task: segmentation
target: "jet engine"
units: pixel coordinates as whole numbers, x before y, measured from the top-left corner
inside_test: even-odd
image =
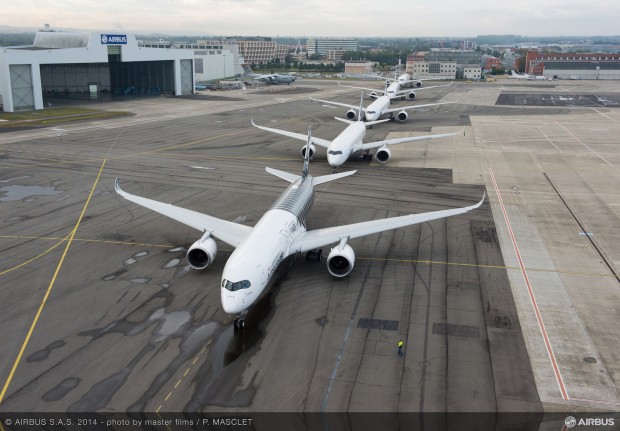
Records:
[[[352,109],[347,112],[346,117],[350,120],[354,120],[356,118],[357,114],[358,113],[354,110]]]
[[[377,151],[375,156],[376,160],[380,162],[381,163],[386,163],[391,157],[391,153],[390,149],[386,147],[382,147]]]
[[[212,263],[216,256],[217,252],[217,245],[215,241],[211,236],[210,233],[206,233],[203,237],[191,245],[187,253],[187,259],[190,266],[194,269],[201,270],[207,268]]]
[[[340,245],[331,249],[327,259],[327,268],[331,275],[338,278],[347,276],[353,269],[355,261],[355,254],[352,248],[348,245]]]
[[[407,120],[408,116],[407,112],[405,110],[398,112],[397,118],[399,122],[404,122]]]
[[[414,83],[415,87],[419,88],[423,86],[421,85],[423,85],[421,81],[418,80],[415,84]]]
[[[315,145],[311,144],[309,149],[310,153],[309,155],[309,159],[313,159],[314,155],[315,155],[316,149]],[[301,153],[302,157],[305,158],[306,148],[306,146],[304,146],[303,148],[302,146]]]
[[[378,99],[376,98],[378,97],[376,91],[375,93],[374,91],[370,93],[369,96],[370,98],[374,100],[374,99]]]
[[[413,100],[416,98],[416,93],[413,91],[411,91],[408,95],[409,98]]]

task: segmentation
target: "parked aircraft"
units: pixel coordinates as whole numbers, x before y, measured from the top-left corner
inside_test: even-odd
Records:
[[[247,66],[244,66],[244,76],[246,76],[269,85],[280,84],[285,84],[290,85],[290,83],[295,81],[296,78],[294,76],[287,74],[259,74],[253,73],[251,69]]]
[[[515,70],[511,70],[511,75],[509,75],[509,78],[514,79],[523,80],[521,79],[532,80],[544,80],[545,78],[544,76],[540,76],[530,75],[525,73],[521,74],[518,74]]]
[[[398,138],[372,142],[364,143],[363,139],[366,133],[366,127],[378,123],[389,121],[389,119],[380,120],[371,122],[364,122],[359,119],[356,121],[352,121],[335,117],[335,119],[349,124],[335,139],[331,141],[314,137],[309,145],[310,159],[314,157],[317,145],[327,149],[327,159],[330,166],[337,168],[346,162],[352,154],[360,151],[364,151],[364,159],[369,161],[373,157],[370,153],[371,149],[378,149],[376,153],[376,158],[380,163],[385,163],[391,158],[391,152],[388,146],[397,144],[448,137],[463,133],[463,130],[453,133],[440,134],[411,137]],[[258,125],[251,119],[252,125],[260,129],[303,141],[306,141],[306,136],[302,134]],[[308,149],[305,145],[300,152],[304,158]]]
[[[220,288],[222,306],[225,312],[236,315],[234,325],[236,329],[244,328],[244,319],[250,306],[255,303],[267,286],[278,265],[287,257],[295,253],[306,253],[307,259],[314,258],[320,261],[322,254],[321,247],[336,243],[327,256],[327,270],[335,277],[345,277],[352,272],[355,261],[355,254],[351,246],[347,244],[351,239],[441,218],[462,214],[477,208],[484,202],[485,194],[478,203],[467,207],[400,216],[308,231],[306,229],[306,217],[314,201],[314,186],[351,175],[356,171],[313,177],[308,173],[310,148],[312,137],[309,129],[303,171],[301,176],[266,167],[268,172],[291,183],[254,227],[243,225],[172,205],[127,193],[121,189],[117,178],[115,184],[115,191],[126,199],[203,232],[202,237],[189,247],[187,254],[188,264],[194,269],[206,269],[217,255],[216,238],[235,248],[224,267]]]
[[[416,98],[416,91],[426,90],[436,88],[449,86],[453,84],[453,83],[421,88],[414,90],[402,90],[400,82],[397,80],[389,83],[389,79],[386,83],[384,90],[377,90],[369,88],[359,87],[339,84],[340,86],[350,88],[358,89],[371,92],[368,94],[371,99],[376,99],[379,97],[378,92],[385,96],[387,96],[391,99],[399,99],[403,100],[407,97],[413,100]]]
[[[456,103],[456,101],[435,103],[411,106],[407,106],[395,108],[389,108],[391,101],[390,97],[384,95],[376,98],[369,106],[365,108],[340,102],[329,101],[314,98],[309,96],[310,99],[322,103],[350,108],[346,115],[350,121],[361,115],[365,121],[373,122],[378,120],[385,115],[389,115],[389,119],[393,120],[396,119],[401,122],[405,122],[408,117],[407,110],[418,109],[447,104]],[[398,112],[395,118],[394,112]]]

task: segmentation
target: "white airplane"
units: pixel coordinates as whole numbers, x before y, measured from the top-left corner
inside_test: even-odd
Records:
[[[421,88],[414,90],[401,90],[401,83],[397,80],[390,83],[387,79],[384,90],[377,90],[369,88],[359,87],[339,84],[340,86],[350,88],[358,89],[371,92],[368,94],[371,99],[376,99],[379,97],[378,92],[392,99],[399,99],[403,100],[407,97],[412,100],[416,99],[416,91],[426,90],[436,88],[444,87],[452,85],[453,83]]]
[[[519,74],[514,70],[511,70],[511,75],[509,75],[509,78],[514,79],[523,80],[521,79],[532,80],[544,80],[545,78],[544,76],[540,76],[525,74],[527,73]]]
[[[391,101],[390,97],[384,95],[376,98],[369,106],[365,108],[339,102],[329,101],[314,98],[309,96],[310,99],[318,102],[350,108],[346,115],[349,120],[362,116],[364,121],[373,122],[378,120],[385,115],[389,115],[390,120],[396,119],[400,122],[405,122],[408,117],[407,110],[419,109],[433,106],[437,106],[447,104],[456,103],[457,101],[435,103],[394,108],[389,108]],[[394,112],[398,112],[395,118]]]
[[[335,119],[349,124],[338,136],[331,141],[313,137],[309,146],[309,158],[312,159],[316,152],[315,144],[327,149],[327,158],[329,165],[335,168],[339,167],[347,161],[352,154],[360,151],[364,151],[363,160],[369,160],[373,158],[369,150],[378,148],[375,156],[378,161],[385,164],[391,157],[391,152],[388,146],[397,144],[448,137],[463,133],[463,130],[453,133],[440,134],[400,138],[364,143],[363,139],[366,133],[366,127],[375,124],[390,120],[386,119],[370,122],[362,122],[361,118],[356,121],[352,121],[335,117]],[[258,125],[251,119],[252,125],[260,129],[303,141],[306,141],[307,137],[302,134]],[[305,156],[307,149],[305,145],[301,151],[302,158]]]
[[[236,329],[244,328],[244,319],[250,306],[256,302],[267,286],[278,265],[287,257],[296,253],[306,253],[307,258],[321,259],[322,251],[318,248],[335,243],[327,258],[327,269],[334,277],[344,277],[352,272],[355,261],[355,253],[347,242],[351,239],[415,224],[465,213],[481,206],[485,198],[485,193],[478,203],[467,207],[394,217],[308,231],[306,229],[306,217],[314,201],[314,186],[351,175],[356,171],[313,177],[308,173],[309,153],[307,149],[302,176],[266,167],[266,171],[291,183],[254,227],[240,224],[161,202],[129,194],[121,189],[117,178],[115,184],[115,191],[126,199],[203,232],[203,236],[188,249],[187,256],[189,265],[196,269],[205,269],[211,264],[217,252],[216,238],[235,248],[225,265],[220,286],[222,307],[225,312],[236,315],[234,325]],[[307,148],[311,142],[311,135],[308,131]]]

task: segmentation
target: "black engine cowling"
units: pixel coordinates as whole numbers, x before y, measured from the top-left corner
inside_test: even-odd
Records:
[[[316,151],[316,147],[312,144],[310,144],[309,152],[310,151],[309,159],[313,159],[314,156]],[[306,148],[306,146],[302,147],[301,151],[300,151],[303,158],[305,158]]]
[[[331,275],[338,278],[347,276],[352,271],[355,261],[355,254],[353,250],[348,244],[343,247],[338,246],[331,249],[327,259],[327,268]]]
[[[214,239],[208,233],[199,240],[192,244],[187,253],[187,259],[190,266],[194,269],[201,270],[207,268],[214,260],[217,254],[217,245]]]
[[[386,163],[391,157],[391,152],[389,148],[385,147],[381,148],[376,152],[375,159],[381,163]]]

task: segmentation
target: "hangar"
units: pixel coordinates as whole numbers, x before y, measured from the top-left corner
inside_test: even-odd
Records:
[[[38,31],[32,46],[5,48],[0,49],[0,102],[4,111],[9,112],[44,108],[44,95],[98,94],[169,95],[187,95],[194,91],[194,54],[192,50],[151,48],[138,45],[134,35],[123,34],[76,33],[47,31]]]

